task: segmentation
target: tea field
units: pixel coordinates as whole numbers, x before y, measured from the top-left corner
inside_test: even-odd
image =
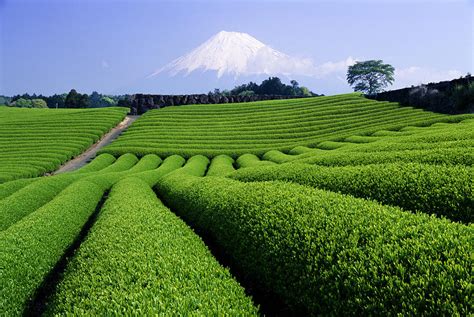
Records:
[[[61,109],[53,111],[48,109],[29,109],[0,107],[0,183],[18,178],[32,177],[39,176],[47,172],[56,170],[60,165],[73,157],[78,155],[93,144],[105,133],[120,122],[126,116],[126,110],[123,108],[67,110]]]
[[[474,115],[444,115],[367,99],[355,94],[337,96],[234,104],[170,107],[146,113],[90,163],[75,171],[49,176],[25,177],[0,183],[0,308],[2,315],[229,315],[233,316],[280,315],[469,315],[474,312],[472,269],[474,265]],[[112,109],[83,120],[100,124],[104,132],[125,115],[124,110]],[[59,117],[45,115],[43,119],[59,126],[68,119],[85,118],[92,110],[82,113],[64,110]],[[16,119],[26,131],[36,120]],[[81,133],[86,134],[96,125],[83,125]],[[2,148],[1,155],[18,153]]]

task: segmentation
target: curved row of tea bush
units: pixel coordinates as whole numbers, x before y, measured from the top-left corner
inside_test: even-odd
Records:
[[[47,315],[133,315],[138,313],[142,315],[226,315],[243,316],[256,315],[257,310],[239,285],[223,267],[218,263],[198,236],[181,220],[160,202],[148,184],[135,178],[127,178],[114,185],[108,198],[101,211],[99,217],[67,268]]]
[[[191,225],[209,234],[243,272],[263,288],[275,292],[295,311],[308,315],[464,315],[473,311],[472,292],[472,251],[474,247],[474,228],[421,214],[411,214],[394,207],[384,206],[374,202],[290,183],[272,182],[245,183],[221,177],[195,177],[181,170],[167,175],[157,185],[158,193],[169,207]]]
[[[474,120],[465,120],[457,124],[437,125],[430,127],[405,129],[394,136],[386,136],[373,142],[356,144],[345,142],[338,142],[338,146],[334,145],[332,150],[312,149],[306,149],[298,148],[293,150],[290,155],[277,151],[269,151],[262,158],[279,163],[290,162],[297,162],[324,165],[356,165],[399,162],[415,162],[431,164],[465,165],[472,166],[474,162]],[[328,147],[331,142],[323,142],[321,147]]]
[[[462,166],[438,166],[409,163],[405,164],[397,163],[389,164],[358,166],[332,167],[293,163],[263,167],[261,166],[241,169],[229,175],[233,179],[247,182],[264,181],[285,181],[346,194],[362,198],[373,199],[385,204],[397,206],[409,210],[444,216],[453,220],[469,223],[474,222],[474,168]]]
[[[19,179],[7,182],[0,184],[0,201],[28,185],[37,181],[44,180],[40,176],[35,178],[31,178]],[[76,173],[87,173],[96,172],[109,166],[115,162],[116,158],[109,154],[101,154],[95,158],[89,163],[82,167],[72,172]]]
[[[0,232],[0,266],[2,270],[0,276],[0,301],[2,312],[8,315],[19,315],[27,308],[30,300],[66,250],[72,243],[85,222],[92,212],[105,191],[122,179],[131,176],[138,178],[152,186],[164,175],[182,166],[184,159],[178,156],[169,157],[157,168],[161,161],[159,157],[152,155],[142,158],[138,163],[135,155],[129,154],[118,159],[111,167],[116,166],[117,170],[122,170],[126,167],[123,161],[136,162],[129,170],[113,172],[111,168],[108,173],[69,173],[47,178],[53,180],[64,180],[67,176],[72,184],[59,183],[64,185],[65,189],[40,206],[27,205],[28,212],[23,212],[23,216]]]
[[[75,241],[84,225],[95,210],[97,205],[102,197],[105,189],[91,182],[80,181],[71,185],[51,201],[39,209],[17,222],[6,230],[0,232],[0,266],[1,270],[0,279],[0,305],[2,314],[10,316],[19,316],[26,310],[37,289],[66,251]]]
[[[148,112],[139,119],[113,143],[101,150],[116,156],[128,152],[140,155],[154,153],[164,157],[174,154],[189,157],[199,154],[211,157],[224,154],[236,159],[239,155],[246,154],[262,155],[266,152],[272,150],[288,151],[297,146],[315,146],[324,141],[339,141],[357,134],[366,135],[381,130],[392,130],[414,125],[426,126],[439,122],[458,122],[467,118],[473,118],[473,115],[449,116],[367,99],[355,94],[312,98],[302,100],[269,101],[256,103],[216,105],[208,106],[200,105],[181,107],[169,107],[155,111]]]
[[[114,163],[116,159],[114,156],[105,154],[101,154],[93,159],[91,162],[72,172],[77,173],[83,173],[96,172],[102,170],[107,167]]]
[[[119,174],[116,176],[121,176],[129,170],[135,165],[143,166],[139,171],[156,168],[157,164],[151,162],[147,156],[143,157],[139,162],[134,154],[125,154],[119,158],[112,164],[98,172],[86,173],[66,173],[55,176],[42,178],[18,190],[0,201],[0,231],[6,229],[13,224],[50,201],[63,190],[72,183],[80,179],[94,179],[102,175]]]
[[[18,178],[35,177],[56,169],[64,162],[78,155],[95,142],[105,133],[120,122],[126,116],[127,108],[85,109],[78,110],[68,109],[26,109],[2,107],[0,111],[0,160],[0,183]]]
[[[233,160],[230,156],[224,155],[219,155],[215,157],[214,157],[211,162],[208,170],[206,174],[206,176],[223,176],[232,172],[236,170],[235,169],[233,165],[234,163],[234,158]]]

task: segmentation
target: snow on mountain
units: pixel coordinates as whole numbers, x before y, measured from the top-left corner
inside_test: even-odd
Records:
[[[208,71],[216,71],[218,79],[225,75],[233,75],[233,77],[255,75],[301,75],[312,76],[316,74],[317,70],[310,59],[302,59],[289,56],[268,46],[246,33],[232,32],[221,31],[189,53],[176,59],[155,72],[148,77],[152,77],[161,73],[167,73],[174,76],[180,73],[187,75],[197,70]]]

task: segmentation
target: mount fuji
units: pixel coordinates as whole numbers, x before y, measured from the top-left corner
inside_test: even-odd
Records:
[[[351,57],[338,62],[329,62],[315,66],[311,59],[294,57],[277,50],[267,45],[246,33],[221,31],[188,53],[174,60],[146,76],[138,79],[121,88],[119,92],[134,93],[140,92],[147,93],[172,94],[205,93],[216,88],[223,89],[231,89],[237,85],[247,83],[251,81],[258,83],[270,76],[278,76],[284,81],[288,82],[294,79],[316,92],[328,86],[336,87],[340,91],[347,91],[347,85],[342,77],[348,66],[356,61]],[[331,91],[321,91],[326,93]]]
[[[246,33],[232,32],[221,31],[187,54],[176,59],[153,73],[149,77],[155,76],[161,73],[167,73],[172,76],[183,74],[186,76],[193,72],[198,70],[207,71],[215,71],[218,79],[225,75],[231,75],[235,77],[258,75],[283,75],[287,76],[298,75],[312,76],[316,70],[311,60],[295,58],[274,49]]]

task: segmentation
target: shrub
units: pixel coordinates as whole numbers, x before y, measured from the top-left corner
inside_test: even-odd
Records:
[[[211,163],[207,172],[206,176],[223,176],[232,172],[236,170],[233,166],[234,160],[230,156],[224,155],[218,155],[212,159]]]
[[[474,228],[421,214],[410,214],[393,207],[383,206],[373,202],[294,184],[273,182],[244,183],[219,177],[193,177],[181,171],[168,174],[157,185],[157,190],[168,206],[189,223],[210,235],[244,272],[263,287],[277,293],[294,311],[303,311],[308,315],[464,315],[474,309],[472,300],[471,251],[473,247]]]
[[[361,166],[329,167],[292,163],[274,166],[242,169],[227,176],[234,179],[248,182],[257,181],[286,181],[364,198],[373,199],[385,204],[398,206],[411,211],[420,211],[430,214],[447,217],[453,220],[469,223],[474,221],[474,190],[472,178],[474,171],[473,167],[455,166],[438,166],[408,163],[408,164],[399,163]]]
[[[0,233],[0,266],[1,270],[0,279],[0,307],[2,307],[2,314],[9,315],[21,315],[27,306],[30,299],[34,296],[37,289],[66,251],[74,242],[82,228],[94,211],[103,194],[103,189],[92,183],[81,181],[70,186],[50,202],[6,230]]]
[[[127,178],[117,183],[112,189],[109,197],[87,238],[67,268],[65,275],[59,286],[52,305],[49,309],[49,315],[76,315],[89,314],[96,315],[143,315],[230,315],[241,316],[256,315],[257,310],[239,285],[223,267],[218,263],[198,236],[158,200],[149,185],[135,178]]]

